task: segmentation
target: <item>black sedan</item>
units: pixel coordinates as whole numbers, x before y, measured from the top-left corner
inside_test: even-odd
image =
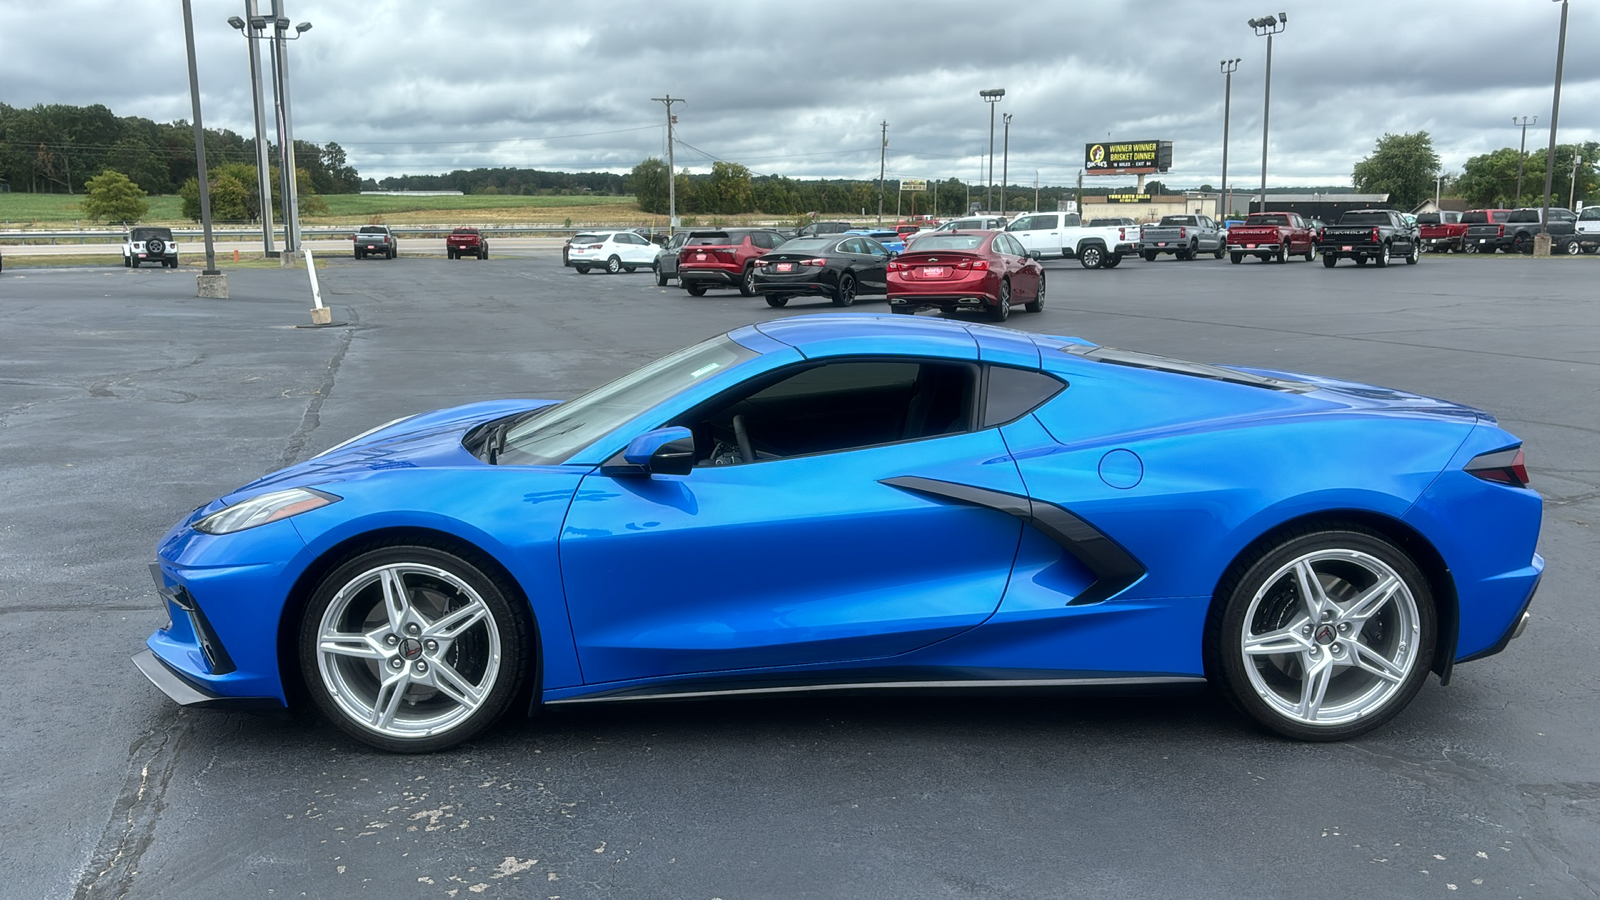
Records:
[[[791,297],[799,295],[820,295],[828,297],[835,306],[851,306],[859,294],[884,294],[887,289],[887,266],[892,254],[877,242],[867,237],[846,235],[831,235],[820,237],[801,237],[789,241],[759,258],[754,276],[754,290],[764,295],[771,307],[784,307]]]

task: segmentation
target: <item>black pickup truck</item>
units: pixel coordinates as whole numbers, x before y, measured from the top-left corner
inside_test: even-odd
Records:
[[[1499,251],[1532,254],[1535,237],[1540,231],[1543,210],[1539,208],[1523,208],[1510,211],[1500,223],[1486,223],[1469,225],[1465,239],[1468,246],[1476,246],[1481,254]],[[1576,225],[1578,215],[1564,208],[1551,208],[1549,228],[1552,239],[1552,251],[1558,253],[1577,253],[1581,250]]]
[[[1415,224],[1408,224],[1399,212],[1385,209],[1347,210],[1337,225],[1323,226],[1317,237],[1317,251],[1322,255],[1324,267],[1334,267],[1340,258],[1352,258],[1359,267],[1372,260],[1380,267],[1386,267],[1394,258],[1403,258],[1407,264],[1415,265],[1420,258],[1421,244],[1419,230]]]

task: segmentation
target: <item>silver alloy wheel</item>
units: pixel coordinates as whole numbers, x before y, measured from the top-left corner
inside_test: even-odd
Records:
[[[330,698],[349,721],[387,738],[414,739],[438,735],[462,723],[482,707],[499,679],[502,655],[500,633],[492,611],[478,592],[457,576],[441,568],[420,563],[392,563],[361,572],[341,587],[320,619],[317,634],[317,669]]]
[[[1421,619],[1416,600],[1404,578],[1390,565],[1372,554],[1350,549],[1326,549],[1309,552],[1285,564],[1266,579],[1246,610],[1240,645],[1251,688],[1277,714],[1296,723],[1313,726],[1339,726],[1381,711],[1396,697],[1419,661]]]

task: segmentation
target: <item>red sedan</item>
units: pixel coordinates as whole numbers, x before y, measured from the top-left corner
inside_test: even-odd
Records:
[[[958,231],[929,233],[912,240],[903,254],[889,263],[887,278],[888,302],[893,313],[910,314],[922,308],[935,308],[947,313],[959,310],[984,310],[994,322],[1008,319],[1012,304],[1022,301],[1029,312],[1039,312],[1043,309],[1046,283],[1045,274],[1036,253],[1030,254],[1013,236],[997,231]]]

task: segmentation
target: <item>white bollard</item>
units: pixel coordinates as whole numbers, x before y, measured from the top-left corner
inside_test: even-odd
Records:
[[[311,247],[304,247],[304,254],[315,306],[311,309],[312,324],[317,325],[326,325],[331,324],[331,310],[324,306],[320,293],[320,288]]]

